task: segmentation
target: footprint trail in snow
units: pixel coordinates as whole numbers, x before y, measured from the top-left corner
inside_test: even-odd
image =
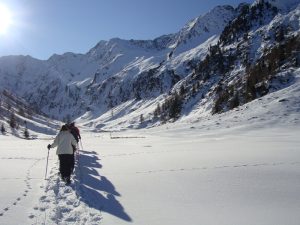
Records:
[[[57,165],[51,169],[49,177],[45,185],[40,187],[43,193],[39,199],[39,202],[33,207],[33,212],[28,215],[31,221],[31,224],[39,225],[46,224],[75,224],[79,225],[85,224],[94,225],[99,224],[102,218],[100,211],[92,208],[88,207],[84,201],[77,178],[78,174],[75,174],[70,185],[67,185],[62,181],[57,173],[58,169]]]

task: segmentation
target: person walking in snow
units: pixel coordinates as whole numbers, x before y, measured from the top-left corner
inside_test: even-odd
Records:
[[[78,143],[81,138],[80,132],[78,128],[75,126],[75,122],[73,122],[69,124],[69,127],[70,131],[76,140],[77,142]]]
[[[70,177],[72,170],[72,165],[74,157],[73,154],[73,146],[77,147],[77,142],[76,140],[70,132],[67,126],[63,125],[59,133],[55,138],[53,143],[48,145],[48,149],[52,148],[57,147],[56,155],[57,154],[59,158],[59,168],[62,180],[66,182],[66,184],[70,184]]]
[[[77,142],[77,145],[78,143],[81,138],[80,132],[78,128],[75,126],[75,122],[73,122],[68,125],[68,126],[72,135],[73,135]],[[72,166],[71,170],[72,172],[73,173],[75,165],[75,154],[76,148],[77,147],[73,146],[73,155]]]

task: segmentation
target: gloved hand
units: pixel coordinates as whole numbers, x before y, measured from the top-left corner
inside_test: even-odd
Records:
[[[51,148],[51,144],[47,144],[49,145],[47,146],[48,150]]]

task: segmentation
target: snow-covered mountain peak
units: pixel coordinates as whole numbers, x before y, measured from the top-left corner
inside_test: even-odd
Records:
[[[232,19],[235,14],[235,11],[233,7],[228,5],[223,5],[225,6],[217,6],[207,13],[192,20],[184,26],[184,28],[180,31],[181,35],[184,35],[189,32],[193,32],[193,30],[196,32],[200,33],[204,31],[205,32],[210,32],[216,29],[218,30],[222,28],[222,24],[227,23]]]
[[[118,38],[113,38],[108,41],[101,41],[87,53],[87,55],[96,59],[101,59],[103,56],[104,52],[111,52],[114,47],[122,45],[123,40],[122,40]]]
[[[57,54],[53,54],[48,60],[49,61],[53,61],[60,60],[66,58],[75,58],[83,54],[78,54],[71,52],[65,52],[67,53],[63,53],[62,55]]]
[[[158,51],[168,48],[172,43],[174,43],[175,38],[175,34],[171,34],[167,35],[164,35],[154,39],[155,40],[136,40],[132,39],[130,40],[126,40],[118,38],[113,38],[107,41],[101,41],[86,54],[94,58],[100,59],[103,58],[103,54],[104,52],[108,52],[116,54],[121,54],[127,50],[132,51],[147,51],[151,50]]]
[[[103,40],[99,42],[88,52],[87,51],[87,56],[92,60],[101,60],[107,58],[109,52],[109,56],[116,55],[120,55],[124,52],[128,50],[147,51],[151,50],[158,51],[163,50],[169,48],[176,48],[183,43],[190,42],[192,38],[192,40],[194,47],[200,44],[205,41],[210,37],[217,34],[221,33],[225,26],[229,21],[233,19],[236,14],[235,9],[231,6],[226,5],[222,6],[217,6],[207,13],[192,20],[185,25],[178,33],[166,35],[161,36],[153,40],[126,40],[118,38],[113,38],[107,41]],[[53,61],[53,58],[61,60],[67,56],[75,58],[77,54],[71,55],[67,53],[62,55],[55,55],[50,58],[50,61]],[[187,47],[191,48],[192,46]]]
[[[172,47],[176,50],[177,54],[187,50],[188,49],[193,48],[197,46],[205,41],[209,38],[215,35],[219,35],[227,24],[232,20],[237,13],[233,7],[228,5],[218,6],[214,8],[207,13],[192,20],[185,25],[182,30],[178,31],[176,42]],[[189,41],[189,47],[184,45]]]

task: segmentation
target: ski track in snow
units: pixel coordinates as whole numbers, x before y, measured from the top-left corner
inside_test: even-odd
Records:
[[[15,159],[19,160],[17,159],[22,160],[41,160],[45,158],[35,158],[31,157],[33,158],[29,157],[1,157],[0,160],[17,160]]]
[[[75,169],[75,173],[72,177],[72,182],[70,185],[66,185],[60,178],[58,174],[58,163],[56,163],[56,166],[51,169],[49,177],[45,185],[41,185],[40,187],[43,193],[39,199],[39,203],[33,208],[33,212],[29,214],[29,217],[32,221],[31,225],[60,224],[64,225],[67,224],[80,224],[94,225],[98,224],[102,219],[101,211],[89,207],[85,203],[90,200],[85,197],[84,193],[79,182],[82,179],[80,170],[80,166],[77,160]]]
[[[24,186],[25,186],[22,193],[19,193],[19,196],[10,204],[4,207],[0,212],[0,217],[5,216],[6,212],[7,212],[12,209],[24,199],[30,192],[32,188],[30,180],[35,179],[31,177],[31,171],[37,164],[41,160],[43,160],[43,158],[30,158],[16,157],[14,158],[0,158],[3,159],[20,159],[24,160],[25,159],[30,160],[34,159],[35,160],[31,166],[27,169],[25,179],[23,178],[0,178],[0,180],[17,179],[24,179]]]

